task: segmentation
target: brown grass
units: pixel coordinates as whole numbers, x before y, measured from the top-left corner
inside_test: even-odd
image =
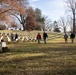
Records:
[[[68,43],[64,43],[64,42],[63,38],[59,38],[61,39],[57,39],[49,40],[48,39],[47,44],[44,44],[42,40],[41,43],[42,44],[37,44],[37,40],[36,42],[21,42],[21,41],[17,43],[12,43],[7,45],[10,50],[9,52],[3,53],[0,54],[0,75],[76,75],[76,41],[73,45],[72,43],[71,45],[70,38]]]

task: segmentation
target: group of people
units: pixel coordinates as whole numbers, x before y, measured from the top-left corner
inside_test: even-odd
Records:
[[[74,43],[75,35],[73,32],[71,32],[70,37],[72,43]],[[68,39],[68,34],[66,32],[64,35],[65,43],[67,43]]]
[[[43,34],[43,38],[45,45],[46,43],[46,39],[48,36],[46,32],[44,32]],[[40,42],[42,39],[40,33],[38,33],[36,39],[37,37],[38,43],[39,45],[40,43]]]
[[[74,43],[75,35],[73,32],[71,32],[70,37],[72,43]],[[46,45],[46,40],[48,36],[46,32],[44,32],[43,35],[43,40]],[[40,33],[38,33],[36,39],[37,37],[38,43],[39,45],[40,43],[40,42],[42,39]],[[66,32],[64,35],[65,43],[69,42],[68,41],[68,34]]]

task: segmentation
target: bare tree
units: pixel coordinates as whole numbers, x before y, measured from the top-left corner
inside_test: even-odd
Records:
[[[68,24],[68,20],[63,17],[62,16],[58,22],[59,28],[65,33],[67,30],[69,25]]]
[[[75,17],[76,13],[75,15],[76,5],[76,0],[67,0],[67,5],[70,10],[72,14],[73,26],[73,31],[75,34],[75,19],[76,21]]]
[[[73,20],[71,16],[68,16],[67,20],[68,18],[68,25],[70,29],[70,31],[73,31]]]
[[[45,21],[45,28],[50,31],[52,31],[53,27],[52,20],[48,19],[48,16]]]
[[[25,18],[26,14],[26,6],[28,3],[28,1],[26,0],[0,0],[0,20],[5,20],[7,18],[4,16],[8,16],[12,15],[16,17],[22,25],[24,29]]]

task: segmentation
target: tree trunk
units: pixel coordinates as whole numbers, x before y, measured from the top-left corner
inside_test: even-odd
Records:
[[[25,31],[25,26],[23,24],[23,31]]]
[[[75,35],[75,9],[73,12],[73,32]]]
[[[66,27],[64,27],[64,33],[66,33]]]
[[[22,23],[23,29],[24,32],[26,30],[25,25],[26,24]]]

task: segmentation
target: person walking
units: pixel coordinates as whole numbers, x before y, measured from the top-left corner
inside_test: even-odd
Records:
[[[46,32],[44,32],[43,34],[43,38],[45,45],[46,43],[46,39],[48,36]]]
[[[72,32],[70,36],[71,42],[74,43],[75,36],[76,35]]]
[[[18,34],[16,32],[15,36],[15,40],[18,39]]]
[[[14,41],[14,35],[15,34],[11,33],[11,40]]]
[[[67,43],[68,37],[69,36],[65,33],[64,35],[65,43]]]
[[[40,43],[41,37],[40,33],[38,33],[36,39],[37,37],[38,43],[39,45]]]

